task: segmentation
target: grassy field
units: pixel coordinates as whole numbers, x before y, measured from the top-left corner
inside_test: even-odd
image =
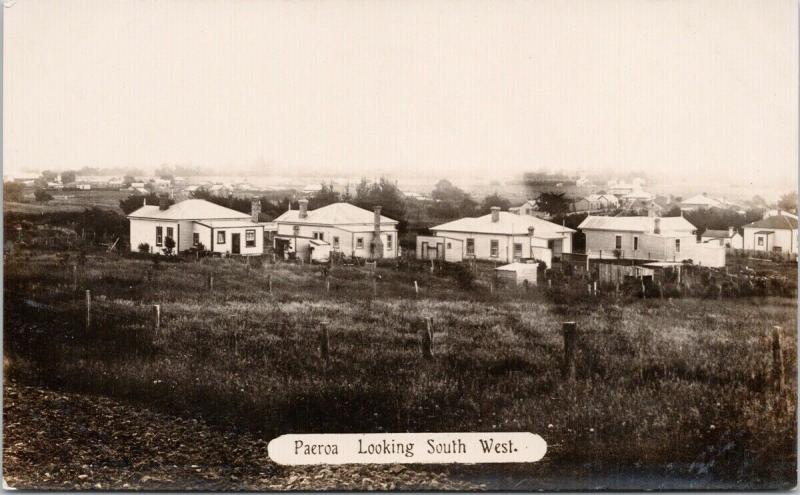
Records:
[[[47,202],[21,202],[3,201],[4,213],[29,213],[44,214],[57,212],[82,211],[86,208],[97,207],[112,210],[118,213],[123,213],[119,206],[119,201],[128,197],[132,192],[115,190],[68,190],[69,191],[50,191],[55,198]],[[62,196],[67,196],[67,198],[58,198]]]
[[[546,460],[536,465],[428,467],[496,489],[621,487],[678,488],[783,488],[795,485],[796,303],[792,298],[666,299],[566,298],[565,291],[491,292],[482,281],[467,290],[449,273],[432,274],[419,267],[381,267],[374,295],[371,270],[361,267],[333,267],[329,293],[319,267],[255,262],[249,267],[240,259],[162,262],[109,255],[90,255],[73,274],[72,262],[54,254],[27,252],[5,260],[5,375],[25,384],[76,393],[102,395],[181,417],[196,417],[224,431],[244,432],[265,439],[287,432],[533,431],[549,442]],[[565,319],[578,322],[577,379],[572,383],[561,378],[563,343],[560,327]],[[771,328],[780,325],[786,380],[785,394],[773,388]],[[427,316],[434,325],[434,359],[423,359],[419,339]],[[322,322],[330,329],[331,361],[320,360],[318,342]],[[85,329],[84,289],[94,293],[92,326]],[[161,330],[152,330],[152,304],[161,304]],[[214,291],[207,289],[208,275],[214,276]],[[414,280],[420,285],[419,298],[414,294]]]

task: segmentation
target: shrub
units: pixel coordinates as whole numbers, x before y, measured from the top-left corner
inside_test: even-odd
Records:
[[[175,241],[170,237],[166,237],[164,240],[164,246],[163,251],[165,255],[169,255],[173,254],[174,249],[176,245]]]
[[[150,247],[149,243],[143,242],[138,245],[137,249],[139,253],[141,253],[145,254],[150,253]]]

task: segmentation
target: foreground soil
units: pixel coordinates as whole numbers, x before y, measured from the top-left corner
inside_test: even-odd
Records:
[[[486,487],[449,478],[447,474],[396,465],[288,467],[279,466],[269,460],[266,441],[246,434],[227,433],[212,429],[201,421],[182,419],[130,406],[107,398],[54,392],[7,381],[4,387],[4,450],[3,475],[8,486],[19,489],[147,490],[479,490]]]

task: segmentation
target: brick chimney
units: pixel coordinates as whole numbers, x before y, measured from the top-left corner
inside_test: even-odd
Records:
[[[159,196],[159,210],[162,211],[167,210],[169,206],[168,201],[168,197],[163,194]]]
[[[381,239],[381,206],[374,206],[374,222],[373,245],[373,256],[376,260],[382,258],[383,252],[383,245]]]
[[[303,219],[307,218],[307,214],[308,200],[306,199],[300,199],[299,202],[299,219]]]
[[[654,234],[660,234],[661,232],[661,228],[660,224],[661,220],[659,217],[655,217],[654,220]]]
[[[492,206],[494,207],[491,207],[491,220],[494,224],[495,223],[499,222],[499,215],[501,208],[496,206]]]
[[[255,198],[251,200],[251,216],[253,222],[258,222],[261,211],[261,203],[260,199]]]

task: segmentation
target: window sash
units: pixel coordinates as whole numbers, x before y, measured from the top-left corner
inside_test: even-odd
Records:
[[[224,231],[218,231],[217,234],[217,244],[225,244],[226,242],[226,232]]]
[[[498,257],[499,255],[499,241],[495,240],[491,240],[490,243],[490,256],[493,257]]]
[[[676,239],[675,242],[675,253],[680,252],[680,239]]]
[[[364,245],[364,239],[359,237],[360,238],[356,238],[356,249],[363,249]]]
[[[466,250],[467,254],[474,254],[475,252],[475,240],[472,238],[467,238],[466,241]]]
[[[615,249],[622,249],[622,236],[620,235],[616,235],[615,238]]]
[[[195,246],[199,244],[199,237],[200,239],[199,233],[193,233],[193,245]]]
[[[255,247],[256,245],[256,239],[255,230],[253,229],[249,229],[245,231],[246,245],[246,247]]]
[[[156,246],[162,246],[163,242],[163,229],[161,226],[157,226],[156,229]]]

